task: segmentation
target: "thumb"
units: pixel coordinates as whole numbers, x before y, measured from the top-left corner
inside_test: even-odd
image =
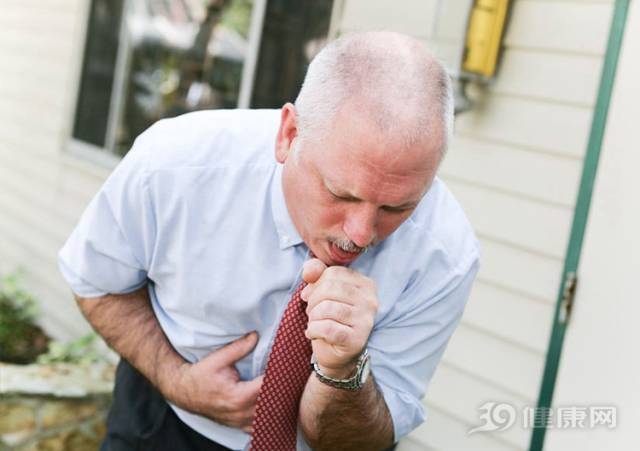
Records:
[[[324,271],[328,267],[320,259],[314,258],[305,262],[303,266],[302,276],[303,280],[309,284],[314,283],[319,279]]]
[[[250,353],[254,348],[258,340],[258,334],[254,331],[237,339],[217,350],[213,354],[215,357],[219,366],[222,367],[231,365],[240,360]]]

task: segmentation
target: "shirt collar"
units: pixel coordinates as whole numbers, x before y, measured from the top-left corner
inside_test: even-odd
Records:
[[[303,241],[291,219],[286,204],[282,184],[282,170],[283,166],[277,163],[271,186],[271,201],[273,217],[278,235],[280,249],[285,249],[303,243]]]

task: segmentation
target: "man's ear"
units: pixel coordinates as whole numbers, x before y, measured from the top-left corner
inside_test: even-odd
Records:
[[[281,110],[281,120],[276,140],[275,151],[276,160],[283,165],[293,150],[293,141],[298,137],[297,118],[296,111],[294,105],[290,103],[286,103]]]

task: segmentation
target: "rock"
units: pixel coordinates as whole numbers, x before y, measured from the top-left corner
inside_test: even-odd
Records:
[[[97,439],[101,442],[104,438],[106,434],[107,431],[106,420],[102,420],[104,421],[98,421],[94,424],[93,429],[93,431]]]
[[[81,365],[67,364],[39,365],[14,365],[0,363],[0,450],[45,451],[70,450],[74,451],[97,450],[106,430],[104,422],[109,406],[114,379],[114,366],[110,364]]]
[[[95,438],[88,435],[80,430],[67,431],[42,439],[27,446],[16,448],[20,451],[96,451],[99,447],[99,441]]]
[[[38,394],[62,397],[84,397],[90,394],[110,394],[113,387],[115,367],[109,364],[80,365],[66,364],[38,365],[13,365],[0,363],[0,394]]]
[[[24,431],[2,434],[0,436],[0,451],[6,449],[1,446],[6,445],[12,447],[26,441],[30,438],[32,434],[32,430],[24,430]]]
[[[83,420],[95,415],[98,410],[98,405],[96,401],[46,401],[40,410],[41,426],[45,429]]]
[[[0,434],[13,433],[17,432],[30,431],[34,430],[36,426],[35,413],[32,407],[19,402],[2,400],[4,401],[0,401]]]

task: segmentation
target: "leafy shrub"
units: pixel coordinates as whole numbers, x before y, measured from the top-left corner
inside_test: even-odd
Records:
[[[94,333],[90,333],[77,339],[64,343],[56,341],[50,341],[47,353],[38,356],[37,362],[41,364],[62,363],[73,363],[88,364],[103,360],[103,356],[97,347],[97,335]]]
[[[49,340],[47,336],[35,322],[38,315],[37,303],[33,296],[23,289],[20,283],[21,272],[17,272],[0,278],[0,360],[13,363],[28,363],[33,362],[35,358],[46,350]]]

